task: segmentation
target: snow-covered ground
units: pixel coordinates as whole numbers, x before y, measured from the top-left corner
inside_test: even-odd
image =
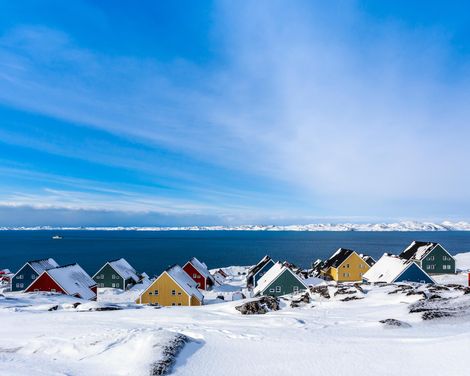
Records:
[[[349,293],[334,295],[339,290],[333,286],[328,287],[331,299],[313,293],[312,301],[295,308],[290,307],[289,301],[281,301],[281,310],[261,315],[243,315],[234,308],[250,299],[232,302],[227,297],[243,288],[243,266],[224,269],[231,274],[226,284],[205,295],[210,304],[200,307],[170,307],[166,308],[140,307],[132,303],[141,286],[129,292],[121,293],[108,289],[100,291],[97,302],[83,302],[74,308],[77,299],[58,295],[6,293],[0,299],[0,375],[148,375],[154,363],[165,357],[165,348],[180,334],[187,336],[190,340],[178,356],[172,371],[173,375],[264,375],[305,375],[341,373],[352,375],[468,375],[468,354],[470,346],[470,313],[457,318],[445,318],[428,321],[422,319],[421,313],[409,313],[409,306],[423,297],[419,294],[395,293],[397,286],[363,286],[364,292],[357,291],[353,295],[361,299],[344,301]],[[408,323],[411,327],[389,327],[378,321],[392,318]],[[470,297],[462,292],[444,292],[449,296]],[[109,311],[94,311],[105,307],[120,309]],[[227,294],[223,301],[215,297]],[[442,278],[443,283],[450,281]]]

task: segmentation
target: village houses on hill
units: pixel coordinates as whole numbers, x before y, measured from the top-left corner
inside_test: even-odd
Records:
[[[362,281],[363,276],[376,261],[370,256],[359,254],[353,250],[343,248],[339,248],[335,253],[320,266],[321,271],[320,274],[323,278],[333,280],[337,282],[353,282]]]
[[[161,306],[198,306],[202,305],[204,299],[203,295],[198,289],[197,283],[178,265],[174,265],[163,272],[143,291],[137,299],[135,303],[142,304],[157,304]]]
[[[116,288],[124,290],[127,290],[141,280],[141,276],[137,274],[136,270],[123,258],[109,261],[104,264],[93,277],[99,288]]]
[[[35,281],[42,272],[49,269],[58,267],[60,265],[52,258],[43,259],[28,261],[16,272],[12,278],[11,283],[11,291],[22,291],[26,289],[31,283]]]
[[[454,274],[456,271],[456,265],[454,257],[441,245],[439,243],[431,242],[413,241],[404,251],[400,253],[399,257],[403,259],[413,261],[429,274]]]

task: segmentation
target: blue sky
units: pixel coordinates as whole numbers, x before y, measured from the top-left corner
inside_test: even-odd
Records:
[[[401,1],[258,1],[176,2],[144,1],[136,4],[107,1],[0,1],[0,225],[157,225],[346,222],[414,220],[470,220],[470,152],[468,146],[470,138],[470,8],[465,2]]]

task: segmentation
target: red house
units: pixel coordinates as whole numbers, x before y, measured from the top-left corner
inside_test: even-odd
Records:
[[[48,292],[59,293],[73,296],[87,300],[96,300],[96,282],[77,264],[68,265],[47,270],[40,274],[25,290],[25,292]]]
[[[215,281],[208,270],[206,265],[198,260],[198,259],[194,257],[183,266],[183,270],[198,284],[198,288],[205,290],[207,290],[214,286]]]

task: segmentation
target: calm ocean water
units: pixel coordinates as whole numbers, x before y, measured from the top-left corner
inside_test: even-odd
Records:
[[[326,258],[339,247],[351,248],[378,258],[385,252],[399,252],[413,240],[438,241],[452,254],[470,251],[470,232],[259,232],[237,231],[179,231],[157,232],[119,231],[0,231],[0,269],[6,267],[16,271],[26,260],[53,257],[61,264],[77,262],[92,275],[107,260],[124,257],[140,271],[144,271],[151,275],[157,274],[170,265],[177,263],[182,265],[190,256],[196,256],[211,268],[221,266],[254,264],[267,253],[276,260],[286,260],[306,268],[317,258]],[[51,240],[54,234],[63,235],[63,240]]]

